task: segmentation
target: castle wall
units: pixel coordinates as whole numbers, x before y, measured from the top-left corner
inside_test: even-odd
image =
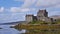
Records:
[[[52,22],[52,19],[48,17],[41,17],[37,19],[39,20],[38,21],[42,20],[43,21],[48,22]]]
[[[26,15],[26,21],[29,22],[33,21],[33,15]]]
[[[47,17],[45,18],[45,22],[47,22],[50,23],[48,22],[52,23],[53,21],[52,20],[54,19]]]
[[[52,22],[54,20],[48,17],[48,12],[45,10],[40,10],[37,12],[37,16],[31,15],[26,15],[26,21],[28,22],[35,21],[33,20],[38,21],[36,20],[40,21],[41,20],[47,22]]]

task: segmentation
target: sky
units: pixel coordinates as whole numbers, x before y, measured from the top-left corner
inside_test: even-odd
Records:
[[[60,15],[60,0],[0,0],[0,23],[15,22],[18,21],[24,21],[25,19],[25,15],[28,14],[32,14],[36,15],[38,11],[38,10],[42,10],[46,9],[49,14],[48,15],[48,16],[59,15]]]

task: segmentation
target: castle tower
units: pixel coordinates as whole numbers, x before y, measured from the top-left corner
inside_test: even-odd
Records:
[[[48,17],[48,12],[45,10],[39,10],[37,13],[37,19],[40,20],[46,17]]]
[[[26,15],[26,21],[29,22],[33,21],[34,15]]]
[[[45,10],[40,10],[37,12],[37,16],[31,15],[32,14],[24,16],[26,17],[26,21],[28,22],[37,21],[41,21],[39,20],[47,22],[53,22],[53,19],[49,18],[48,16],[48,12]]]
[[[48,17],[48,12],[45,10],[40,10],[37,12],[37,16],[44,17]]]

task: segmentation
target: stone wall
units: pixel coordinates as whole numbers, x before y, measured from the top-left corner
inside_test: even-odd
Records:
[[[48,12],[45,10],[40,10],[37,12],[37,16],[31,15],[26,15],[26,21],[29,22],[34,21],[34,20],[36,21],[39,20],[37,21],[41,20],[47,22],[52,22],[53,20],[52,19],[48,17]]]
[[[34,15],[26,15],[26,21],[29,22],[33,21]]]

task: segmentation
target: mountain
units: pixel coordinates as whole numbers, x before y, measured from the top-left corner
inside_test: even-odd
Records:
[[[19,21],[15,22],[11,22],[5,23],[0,23],[0,25],[9,25],[17,24],[21,23],[19,24],[24,23],[26,23],[26,21]]]
[[[52,16],[49,17],[55,19],[60,19],[60,15],[54,15]]]

